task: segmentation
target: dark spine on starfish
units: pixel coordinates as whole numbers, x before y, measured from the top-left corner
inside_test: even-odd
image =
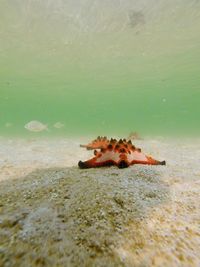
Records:
[[[165,160],[163,161],[159,161],[159,164],[157,165],[166,165],[166,161]]]
[[[117,167],[118,165],[118,168],[123,169],[121,168],[126,168],[130,165],[126,162],[128,161],[122,160],[118,163]]]
[[[84,169],[89,168],[85,162],[81,161],[80,162],[79,160],[78,165],[80,169]]]
[[[113,147],[112,144],[109,144],[107,147],[108,150],[111,151],[112,151]]]

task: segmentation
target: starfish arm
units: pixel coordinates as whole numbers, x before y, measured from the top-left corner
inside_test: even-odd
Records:
[[[155,159],[154,159],[151,157],[146,156],[145,155],[146,159],[140,160],[138,159],[132,160],[131,165],[138,164],[154,165],[166,165],[166,162],[164,161],[159,161]]]
[[[114,152],[108,149],[101,149],[101,151],[99,152],[96,150],[94,150],[94,153],[95,157],[84,162],[80,161],[79,162],[78,164],[80,168],[84,169],[85,168],[94,168],[98,167],[111,166],[115,165],[117,166],[119,161],[120,161],[119,153]]]
[[[83,147],[87,149],[88,150],[99,149],[107,147],[107,146],[109,142],[110,141],[106,138],[108,137],[99,137],[101,136],[97,137],[98,138],[94,140],[90,143],[86,145],[80,145],[80,147]]]
[[[108,160],[100,162],[98,162],[96,161],[96,157],[95,157],[91,159],[83,162],[84,161],[79,161],[78,165],[80,169],[81,167],[81,169],[94,168],[103,167],[116,165],[114,161],[112,160]]]

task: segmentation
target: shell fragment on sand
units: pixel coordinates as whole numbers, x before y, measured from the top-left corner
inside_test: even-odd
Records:
[[[38,121],[31,121],[29,122],[23,127],[27,130],[33,132],[40,132],[45,130],[49,130],[48,129],[47,125],[44,124]]]

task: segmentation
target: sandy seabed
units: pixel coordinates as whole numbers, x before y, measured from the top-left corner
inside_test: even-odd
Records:
[[[119,169],[115,167],[95,169],[81,170],[77,167],[78,160],[85,160],[92,156],[92,152],[80,148],[79,144],[88,140],[53,139],[49,140],[34,139],[30,140],[0,138],[0,266],[8,267],[13,266],[27,267],[32,266],[70,266],[74,267],[99,266],[103,267],[118,266],[136,267],[159,266],[171,267],[176,266],[200,266],[200,140],[168,140],[163,138],[135,141],[135,145],[147,153],[160,160],[166,160],[167,166],[151,166],[139,165],[124,169]]]

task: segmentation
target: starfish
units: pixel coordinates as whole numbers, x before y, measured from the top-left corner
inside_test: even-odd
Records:
[[[89,150],[94,150],[94,157],[86,161],[79,161],[78,166],[82,169],[99,167],[110,166],[118,166],[118,168],[125,168],[135,164],[159,165],[166,165],[166,161],[159,161],[153,158],[142,153],[141,149],[136,147],[132,144],[131,140],[127,141],[124,139],[117,140],[112,138],[110,140],[105,137],[98,137],[90,143],[86,145],[79,145]]]

